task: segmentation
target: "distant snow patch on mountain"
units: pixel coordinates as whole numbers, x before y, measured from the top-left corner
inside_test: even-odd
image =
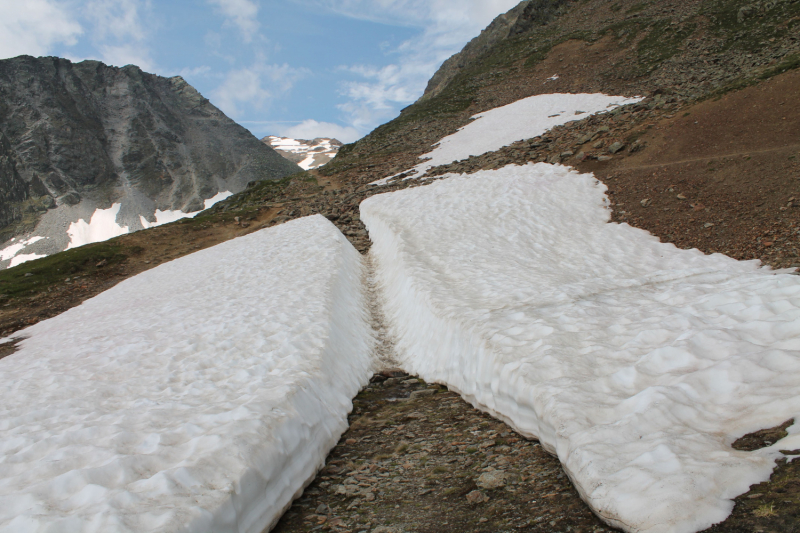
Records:
[[[309,170],[321,167],[329,162],[335,157],[343,143],[335,139],[329,138],[316,138],[312,140],[297,139],[274,136],[267,136],[261,140],[274,149],[283,157],[297,164],[305,170]]]
[[[109,209],[97,209],[88,222],[83,219],[71,223],[67,231],[70,238],[70,242],[66,250],[87,244],[104,241],[129,232],[129,227],[119,225],[116,220],[118,214],[121,206],[121,203],[114,203]]]
[[[198,211],[186,213],[180,210],[161,210],[157,209],[154,215],[157,221],[153,222],[147,221],[144,217],[140,215],[140,222],[145,229],[151,228],[176,221],[185,218],[192,218],[203,211]],[[217,203],[230,197],[233,193],[229,191],[218,192],[214,197],[204,200],[204,210],[210,208]]]

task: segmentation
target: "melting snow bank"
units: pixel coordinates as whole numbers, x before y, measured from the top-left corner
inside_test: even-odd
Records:
[[[369,377],[371,340],[361,282],[363,265],[359,254],[330,222],[319,215],[291,222],[227,242],[147,271],[56,317],[26,329],[17,353],[0,360],[0,384],[3,400],[0,410],[0,531],[118,531],[261,532],[273,523],[315,473],[346,427],[352,399]]]
[[[538,164],[449,178],[430,185],[372,197],[361,203],[362,217],[369,230],[379,283],[385,292],[386,310],[403,367],[430,381],[444,383],[460,391],[471,403],[510,422],[524,434],[538,437],[559,459],[588,504],[609,523],[629,531],[693,532],[725,519],[734,505],[730,499],[748,490],[749,485],[768,479],[779,452],[792,436],[758,452],[738,452],[729,446],[738,436],[800,415],[800,278],[715,254],[708,257],[696,250],[681,250],[633,227],[609,223],[604,184],[561,166]]]
[[[532,96],[473,116],[474,120],[453,134],[444,138],[436,144],[434,150],[420,157],[426,160],[413,168],[407,179],[421,176],[431,168],[496,151],[515,142],[539,136],[557,126],[620,106],[638,102],[642,98],[630,98],[600,94],[561,94],[555,93]],[[394,175],[372,183],[377,185],[384,184]]]

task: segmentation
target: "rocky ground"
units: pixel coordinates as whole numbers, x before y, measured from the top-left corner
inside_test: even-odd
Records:
[[[505,532],[509,531],[595,533],[617,531],[601,522],[582,501],[557,460],[536,442],[517,435],[510,427],[465,403],[459,395],[440,386],[428,384],[400,371],[386,371],[373,377],[371,384],[356,397],[349,429],[327,458],[324,468],[272,531],[279,533],[321,531],[383,533]],[[707,533],[784,533],[796,531],[800,512],[800,464],[782,460],[769,483],[763,483],[737,498],[734,512],[728,520],[709,529]],[[740,439],[734,447],[751,451],[766,446],[785,435],[786,425]]]
[[[329,456],[325,467],[273,530],[279,533],[310,531],[366,531],[375,533],[418,532],[582,531],[589,532],[611,531],[583,503],[555,457],[544,451],[538,443],[518,436],[507,425],[473,408],[454,393],[438,385],[431,385],[399,371],[388,371],[377,375],[355,400],[350,429]]]

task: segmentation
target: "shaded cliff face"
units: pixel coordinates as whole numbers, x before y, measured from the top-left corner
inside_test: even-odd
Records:
[[[0,244],[15,236],[44,236],[30,252],[42,255],[64,249],[70,240],[65,229],[82,218],[88,222],[95,211],[121,203],[115,223],[131,231],[142,228],[144,223],[156,221],[155,210],[191,212],[203,209],[205,201],[224,191],[239,192],[251,181],[280,178],[301,170],[223,114],[180,77],[166,78],[146,73],[134,66],[114,68],[93,60],[76,63],[53,57],[37,58],[22,56],[0,62]]]

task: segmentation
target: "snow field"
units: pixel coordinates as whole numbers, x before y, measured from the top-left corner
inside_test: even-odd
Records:
[[[738,452],[729,445],[742,434],[777,425],[800,414],[800,278],[715,254],[710,256],[664,244],[647,232],[609,221],[605,187],[590,175],[581,175],[562,166],[538,164],[447,178],[427,186],[374,196],[361,203],[361,214],[374,244],[371,251],[389,325],[402,366],[428,381],[442,383],[460,392],[470,403],[511,423],[521,434],[538,438],[560,461],[587,503],[608,522],[627,531],[689,533],[725,519],[733,508],[732,498],[769,477],[780,449],[798,448],[800,432],[796,423],[787,438],[757,452]]]
[[[24,330],[19,352],[0,360],[0,384],[4,399],[0,412],[0,530],[4,532],[261,532],[278,519],[295,495],[311,480],[347,425],[352,398],[370,377],[370,351],[373,345],[361,283],[363,267],[360,255],[325,217],[312,216],[248,235],[176,260],[129,279],[75,308]]]
[[[540,136],[554,127],[620,106],[638,102],[642,98],[630,98],[600,94],[562,94],[556,93],[532,96],[473,116],[474,120],[453,134],[444,138],[435,145],[432,151],[419,157],[425,160],[412,169],[407,179],[421,176],[431,168],[496,151],[515,142]],[[394,175],[374,182],[377,185],[386,184]]]

